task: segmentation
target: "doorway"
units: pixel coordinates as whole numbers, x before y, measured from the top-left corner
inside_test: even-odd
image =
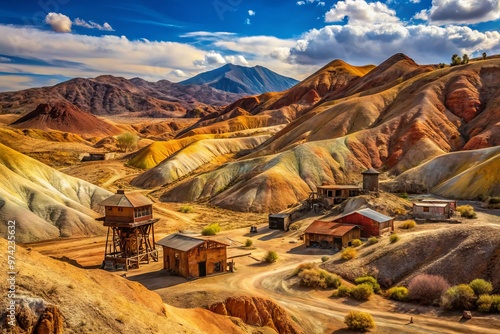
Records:
[[[199,277],[205,277],[207,275],[206,270],[206,261],[202,262],[199,262],[198,265]]]

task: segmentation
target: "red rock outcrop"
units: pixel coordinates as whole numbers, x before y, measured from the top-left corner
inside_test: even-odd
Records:
[[[463,76],[456,78],[458,79],[449,85],[448,92],[446,96],[446,107],[456,115],[461,118],[467,123],[474,119],[480,110],[481,104],[478,87],[480,85],[474,77]]]

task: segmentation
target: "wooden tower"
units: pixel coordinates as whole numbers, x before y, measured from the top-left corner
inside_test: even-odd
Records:
[[[149,263],[150,260],[158,262],[158,252],[155,246],[154,225],[158,220],[152,218],[152,202],[146,197],[139,193],[126,193],[122,190],[118,190],[117,193],[101,202],[100,205],[105,207],[105,217],[101,218],[104,222],[104,226],[108,227],[104,259],[102,268],[107,269],[112,269],[123,268],[127,270],[130,268],[138,268],[141,263]]]
[[[367,170],[363,172],[362,171],[363,177],[363,189],[366,190],[373,192],[378,192],[379,190],[379,175],[380,173],[376,170],[372,168],[371,168]]]

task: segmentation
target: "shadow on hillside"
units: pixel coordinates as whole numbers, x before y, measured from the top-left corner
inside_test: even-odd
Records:
[[[71,259],[65,256],[59,257],[50,256],[50,258],[67,263],[78,268],[85,269],[98,269],[102,266],[99,265],[85,266],[83,266],[75,260],[73,259]]]
[[[173,275],[169,275],[166,270],[158,270],[160,271],[149,272],[129,277],[127,277],[128,280],[140,283],[150,290],[155,290],[169,287],[174,286],[181,284],[186,283],[188,280],[180,276]]]

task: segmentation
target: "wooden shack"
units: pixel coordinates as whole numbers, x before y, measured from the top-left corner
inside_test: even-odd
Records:
[[[126,271],[131,267],[139,267],[140,263],[149,263],[149,260],[158,261],[158,253],[155,247],[154,225],[159,219],[153,219],[152,212],[152,202],[146,197],[139,193],[126,193],[120,189],[117,193],[98,204],[105,207],[105,217],[98,219],[104,222],[104,226],[108,227],[106,242],[104,259],[102,267],[108,269],[116,269],[122,266]]]
[[[424,203],[448,203],[449,205],[449,209],[455,212],[457,207],[457,203],[456,200],[452,200],[436,199],[424,199],[420,201]]]
[[[306,247],[315,246],[322,248],[335,248],[339,250],[343,247],[347,247],[351,245],[351,240],[360,238],[360,227],[356,225],[338,223],[322,221],[314,221],[305,231],[304,237]]]
[[[339,216],[333,219],[336,222],[346,224],[352,224],[361,226],[361,237],[379,236],[385,233],[394,231],[394,218],[390,217],[368,208],[366,208]]]
[[[436,202],[418,202],[413,204],[413,215],[418,218],[435,219],[445,219],[450,218],[452,214],[452,210],[450,208],[450,203],[448,202],[434,203]]]
[[[279,213],[275,214],[270,214],[268,218],[269,224],[269,228],[272,229],[276,229],[284,231],[288,231],[291,223],[291,214],[289,213]]]
[[[227,247],[229,244],[211,239],[193,237],[177,233],[166,237],[157,242],[163,249],[163,255],[164,269],[187,278],[203,277],[212,274],[225,272],[227,267]]]
[[[323,204],[330,207],[336,204],[340,203],[350,197],[358,196],[362,190],[358,186],[352,185],[323,185],[321,186],[317,186],[316,196],[318,201]]]
[[[363,179],[363,189],[369,191],[374,192],[378,192],[379,190],[379,176],[380,172],[372,168],[369,168],[369,169],[363,172],[362,171]]]

